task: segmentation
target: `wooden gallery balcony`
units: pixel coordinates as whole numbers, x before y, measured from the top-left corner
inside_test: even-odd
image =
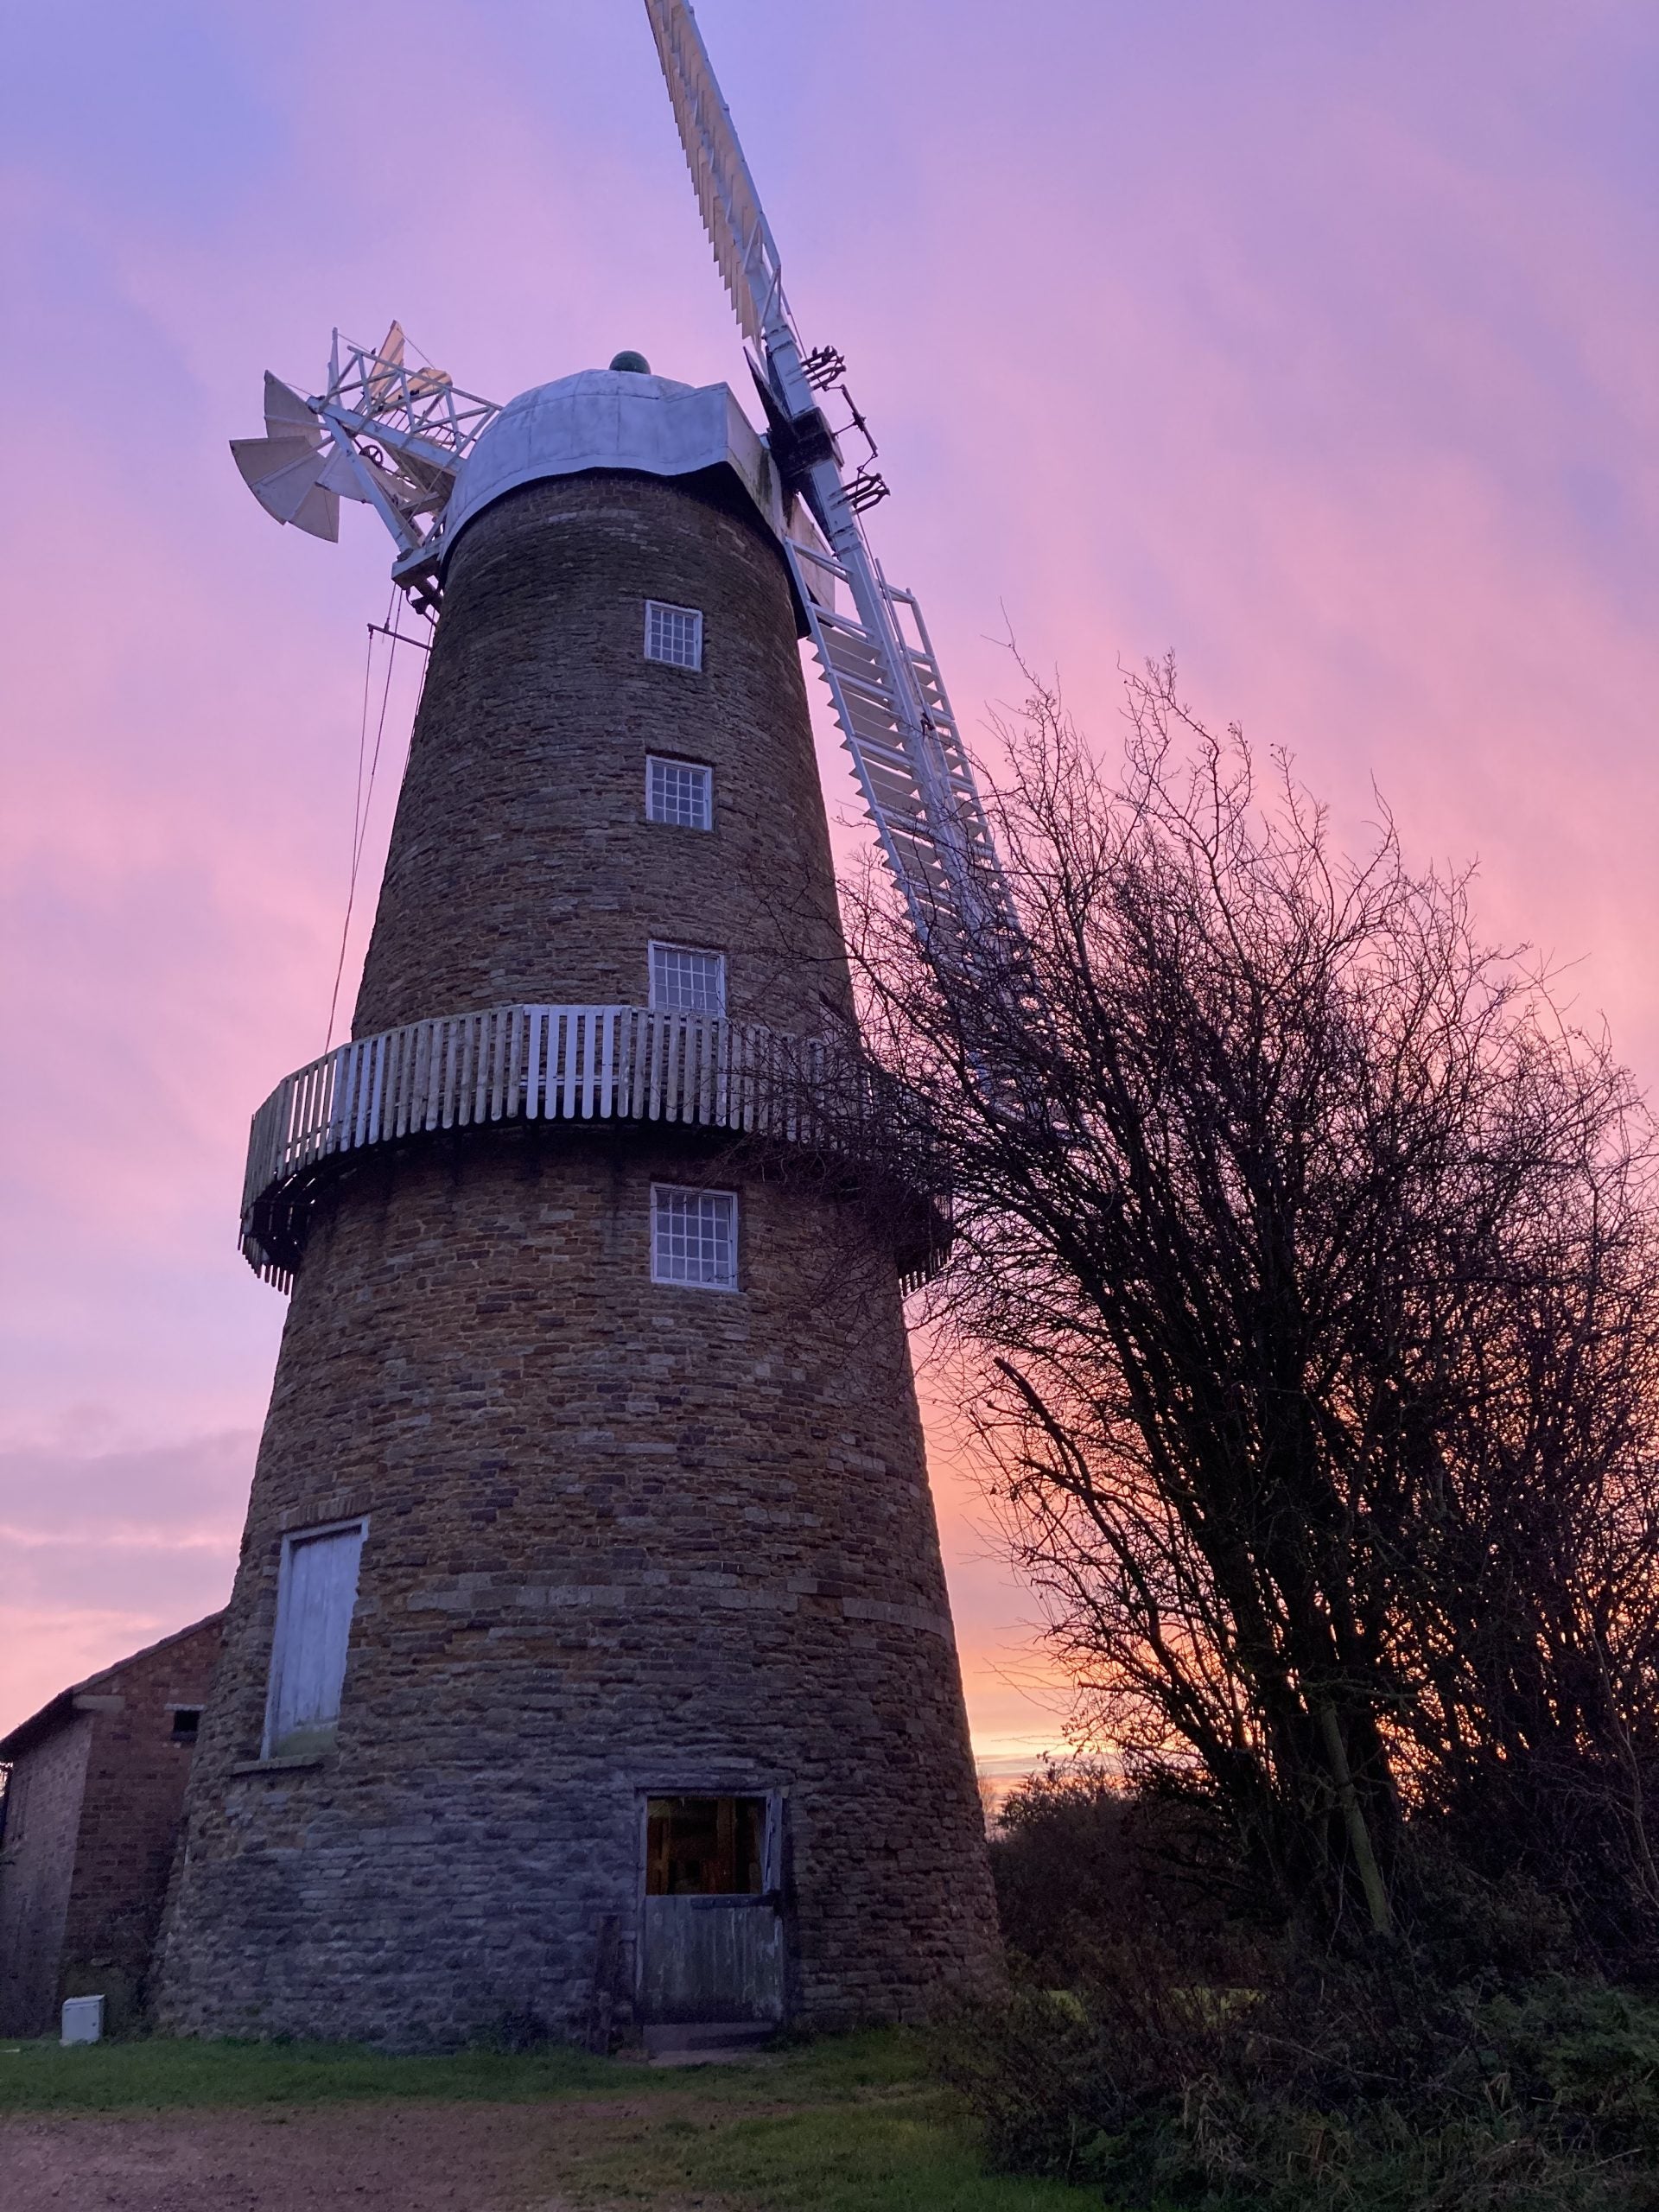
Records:
[[[286,1290],[303,1252],[312,1203],[321,1185],[366,1150],[438,1141],[453,1133],[510,1124],[574,1134],[584,1126],[633,1124],[658,1136],[677,1129],[709,1149],[710,1139],[764,1160],[771,1170],[809,1159],[837,1196],[862,1196],[893,1240],[902,1284],[908,1290],[937,1272],[949,1237],[938,1176],[898,1133],[889,1083],[836,1039],[800,1037],[720,1017],[621,1006],[512,1006],[421,1021],[345,1044],[286,1077],[253,1116],[242,1207],[241,1249],[260,1275]]]

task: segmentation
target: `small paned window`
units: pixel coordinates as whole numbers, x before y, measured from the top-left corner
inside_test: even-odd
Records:
[[[652,1185],[652,1279],[659,1282],[730,1290],[737,1288],[736,1230],[737,1200],[734,1193],[663,1185]]]
[[[276,1618],[268,1702],[265,1757],[308,1756],[332,1747],[339,1716],[365,1526],[361,1522],[284,1538],[279,1575]]]
[[[726,1010],[726,966],[724,955],[715,950],[653,941],[649,947],[650,1007],[654,1010],[676,1011],[723,1016]]]
[[[175,1743],[194,1745],[198,1738],[201,1716],[201,1708],[174,1707],[172,1713],[171,1737]]]
[[[712,830],[712,772],[709,767],[689,762],[648,755],[646,783],[646,817],[650,821],[702,830]]]
[[[645,657],[690,671],[702,670],[703,617],[699,611],[649,600],[645,603]]]

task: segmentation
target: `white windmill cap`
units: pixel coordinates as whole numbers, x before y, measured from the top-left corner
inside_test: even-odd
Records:
[[[471,519],[508,493],[529,482],[592,470],[612,468],[672,478],[722,466],[731,469],[772,531],[784,536],[784,514],[778,480],[766,448],[726,384],[694,387],[662,377],[628,368],[585,371],[531,390],[505,404],[484,430],[461,465],[445,514],[446,553]]]

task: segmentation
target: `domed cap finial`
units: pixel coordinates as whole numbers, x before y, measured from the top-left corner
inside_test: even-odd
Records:
[[[646,358],[638,351],[625,349],[615,355],[608,364],[610,371],[646,375],[651,373],[650,365]]]

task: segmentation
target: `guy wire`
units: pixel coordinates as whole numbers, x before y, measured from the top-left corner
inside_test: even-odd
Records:
[[[381,632],[391,638],[373,751],[369,761],[366,792],[364,778],[367,716],[376,626],[368,623],[354,799],[352,850],[347,896],[330,1003],[324,1050],[325,1055],[330,1051],[360,866],[387,713],[391,682],[398,639],[395,632],[385,626],[391,623],[397,596],[394,585]]]

